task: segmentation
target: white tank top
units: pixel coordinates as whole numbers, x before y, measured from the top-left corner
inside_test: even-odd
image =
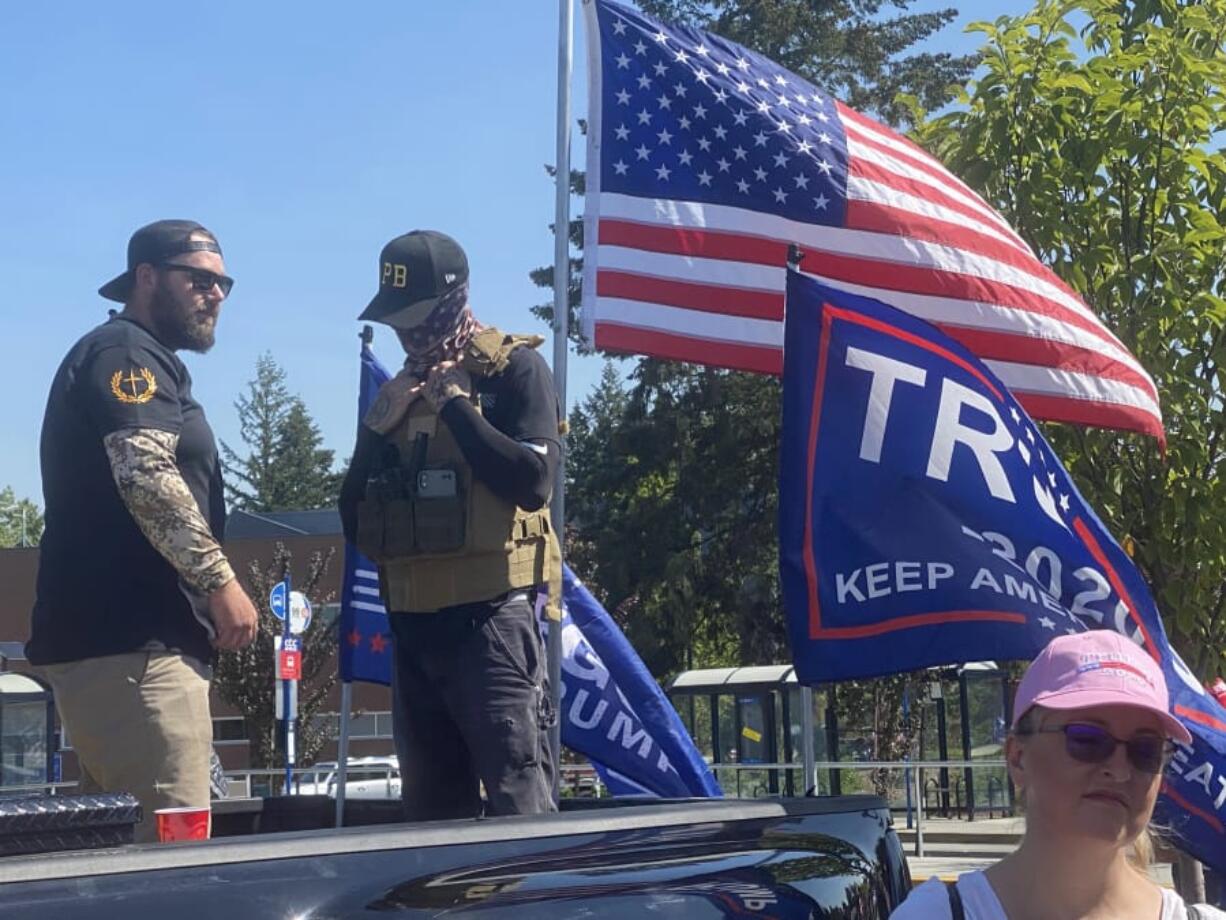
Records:
[[[903,903],[891,915],[891,920],[952,920],[947,890],[943,882],[933,878],[914,889]],[[966,920],[1009,920],[985,874],[981,870],[960,875],[957,882],[958,891],[961,896]],[[1185,920],[1187,913],[1186,905],[1177,893],[1164,888],[1162,892],[1162,908],[1158,920]],[[1199,905],[1198,910],[1202,920],[1226,920],[1226,913],[1211,906]]]

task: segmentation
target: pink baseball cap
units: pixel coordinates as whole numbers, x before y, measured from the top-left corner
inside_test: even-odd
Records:
[[[1038,704],[1049,709],[1065,710],[1107,705],[1124,705],[1151,711],[1159,716],[1169,737],[1186,744],[1191,742],[1191,734],[1169,711],[1168,690],[1160,667],[1144,650],[1122,635],[1111,630],[1096,629],[1081,633],[1057,637],[1049,643],[1031,664],[1019,684],[1015,698],[1013,728],[1030,708]]]

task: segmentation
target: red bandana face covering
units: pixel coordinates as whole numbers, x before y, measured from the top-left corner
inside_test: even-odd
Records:
[[[423,322],[411,329],[397,331],[407,355],[406,368],[424,371],[444,360],[455,360],[474,332],[480,327],[468,306],[468,283],[463,283],[443,297]]]
[[[443,362],[457,361],[474,335],[485,327],[472,314],[467,302],[468,287],[465,283],[443,298],[425,322],[411,330],[397,330],[407,355],[403,369],[381,388],[374,404],[363,420],[365,425],[384,435],[397,425],[414,401],[419,398],[430,370]],[[437,321],[440,315],[444,321]]]

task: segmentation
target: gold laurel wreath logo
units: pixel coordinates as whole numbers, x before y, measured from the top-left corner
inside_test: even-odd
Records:
[[[139,371],[133,370],[125,378],[123,370],[114,372],[110,380],[111,392],[117,400],[126,404],[143,404],[152,400],[157,391],[157,383],[154,375],[148,368],[140,368]],[[139,386],[143,383],[143,389]]]

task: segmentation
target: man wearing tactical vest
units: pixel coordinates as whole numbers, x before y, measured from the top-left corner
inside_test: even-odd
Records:
[[[407,356],[404,369],[384,386],[362,423],[339,501],[346,536],[379,565],[381,591],[394,634],[393,722],[409,820],[546,812],[556,809],[548,735],[553,719],[542,643],[534,612],[536,588],[551,583],[558,598],[561,561],[547,507],[559,459],[560,406],[549,369],[537,350],[542,337],[510,335],[477,322],[468,304],[468,261],[456,241],[436,231],[415,231],[390,241],[380,254],[379,291],[359,319],[382,322],[395,329]]]

